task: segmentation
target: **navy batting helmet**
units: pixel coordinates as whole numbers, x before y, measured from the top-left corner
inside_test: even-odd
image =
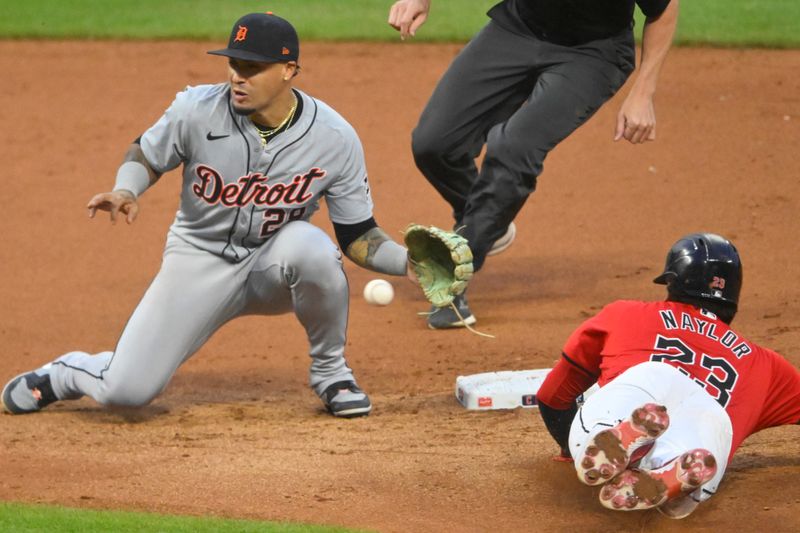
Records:
[[[737,307],[742,283],[742,265],[737,249],[730,241],[721,236],[710,233],[694,233],[683,237],[676,242],[667,254],[666,263],[663,273],[654,279],[654,283],[667,285],[669,293],[703,300],[717,302]]]

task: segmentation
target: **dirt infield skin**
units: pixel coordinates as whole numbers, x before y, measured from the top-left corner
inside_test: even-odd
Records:
[[[329,418],[306,385],[308,362],[304,333],[293,316],[240,319],[226,326],[178,372],[162,396],[145,409],[105,411],[88,399],[56,405],[34,416],[0,416],[0,500],[84,507],[326,523],[390,532],[555,531],[793,531],[800,522],[800,427],[770,429],[747,440],[734,459],[719,493],[690,518],[676,523],[655,513],[614,513],[600,508],[596,490],[580,485],[571,466],[550,461],[555,448],[536,411],[465,412],[453,398],[454,379],[462,373],[550,367],[570,331],[607,302],[620,298],[659,299],[663,288],[652,284],[669,245],[682,234],[699,230],[720,232],[736,242],[746,267],[741,310],[734,325],[751,340],[772,347],[800,366],[799,142],[800,136],[800,51],[677,49],[667,59],[657,97],[658,141],[637,147],[611,141],[618,96],[549,156],[539,188],[518,217],[518,241],[504,254],[491,258],[470,291],[479,329],[497,336],[492,341],[462,331],[430,332],[417,314],[428,307],[410,283],[395,279],[396,300],[386,308],[370,308],[359,296],[365,283],[376,276],[346,264],[352,294],[347,357],[376,406],[371,417],[348,421]],[[107,190],[128,143],[154,122],[182,86],[224,80],[225,61],[203,54],[220,43],[144,43],[0,41],[0,95],[3,105],[0,151],[3,166],[0,283],[0,383],[72,349],[109,350],[159,266],[165,235],[178,203],[179,175],[171,172],[142,199],[140,218],[133,226],[88,220],[84,206],[93,193]],[[364,144],[379,224],[396,237],[409,221],[448,226],[449,210],[413,167],[409,134],[434,84],[459,47],[452,45],[305,44],[298,87],[330,103],[357,128]],[[324,212],[314,220],[331,232]]]

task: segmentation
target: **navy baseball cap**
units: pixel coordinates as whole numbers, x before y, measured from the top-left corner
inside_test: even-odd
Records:
[[[220,55],[242,60],[273,63],[280,62],[298,61],[299,55],[299,39],[293,26],[286,20],[269,12],[265,13],[251,13],[240,18],[234,25],[231,32],[227,48],[207,52],[213,55]]]

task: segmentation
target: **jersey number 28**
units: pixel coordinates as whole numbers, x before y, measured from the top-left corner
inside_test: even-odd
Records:
[[[284,223],[302,219],[306,209],[305,207],[290,209],[287,217],[287,210],[275,208],[266,209],[263,213],[264,220],[259,234],[261,238],[266,238],[270,237],[282,227]]]

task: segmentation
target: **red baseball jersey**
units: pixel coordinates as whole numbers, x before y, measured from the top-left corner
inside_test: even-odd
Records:
[[[733,436],[731,455],[747,436],[766,428],[800,421],[800,371],[774,351],[759,346],[747,340],[711,313],[683,303],[664,301],[658,302],[618,301],[608,305],[597,315],[583,323],[567,340],[562,358],[540,388],[537,399],[553,408],[564,409],[582,392],[595,381],[602,387],[630,367],[649,361],[659,361],[673,365],[700,385],[725,408],[732,422]]]

